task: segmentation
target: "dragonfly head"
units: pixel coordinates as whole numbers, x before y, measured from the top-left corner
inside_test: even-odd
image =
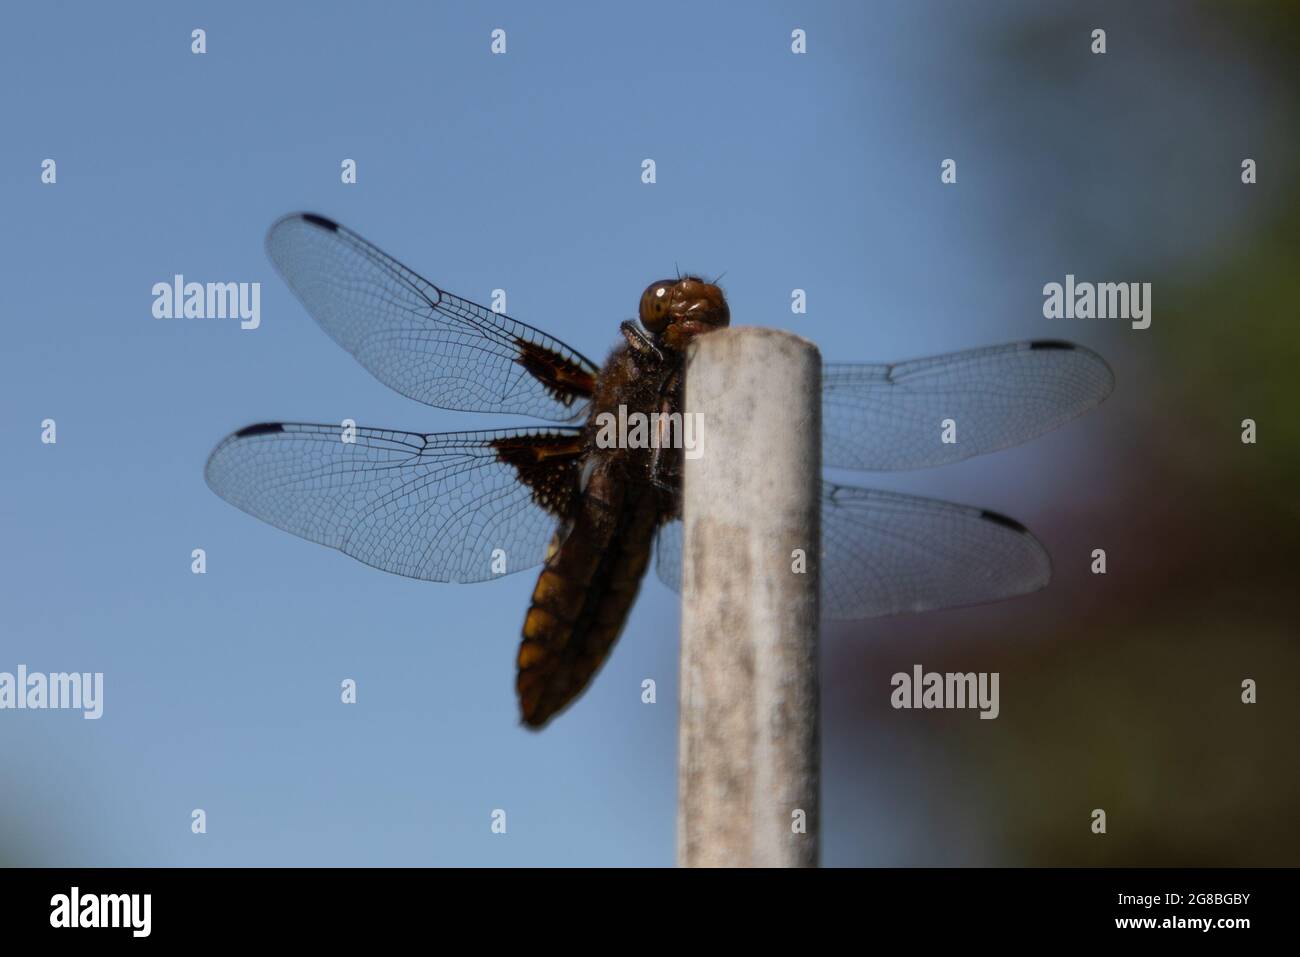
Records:
[[[642,295],[639,310],[640,323],[662,344],[673,350],[682,350],[694,337],[729,325],[729,309],[722,291],[718,286],[695,276],[686,276],[672,280],[662,280],[651,284]]]

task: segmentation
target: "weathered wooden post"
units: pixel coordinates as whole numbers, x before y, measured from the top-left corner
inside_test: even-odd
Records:
[[[786,332],[756,327],[734,327],[699,337],[687,371],[684,410],[700,413],[701,455],[686,459],[684,481],[683,610],[680,669],[678,860],[684,866],[817,866],[819,854],[819,723],[818,662],[821,450],[819,352],[812,343]]]

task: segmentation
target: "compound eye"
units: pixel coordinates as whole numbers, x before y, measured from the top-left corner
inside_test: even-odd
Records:
[[[670,320],[669,309],[673,284],[669,281],[659,281],[650,285],[642,295],[639,310],[639,318],[642,325],[651,333],[658,334],[666,328]]]

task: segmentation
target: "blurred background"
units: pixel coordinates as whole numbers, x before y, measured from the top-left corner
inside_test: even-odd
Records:
[[[835,477],[998,509],[1027,524],[1052,553],[1056,578],[1046,591],[1003,604],[824,628],[823,861],[829,865],[1300,864],[1296,588],[1300,559],[1300,389],[1296,39],[1300,8],[1288,3],[836,3],[736,5],[666,2],[620,10],[593,4],[248,4],[28,5],[5,10],[0,45],[4,145],[0,176],[7,341],[1,354],[0,671],[104,671],[104,717],[57,711],[0,711],[0,865],[672,865],[674,850],[678,607],[651,576],[619,645],[587,694],[539,736],[518,727],[512,665],[533,574],[469,587],[395,578],[260,523],[216,498],[201,478],[208,451],[233,428],[273,418],[435,431],[524,423],[429,409],[386,390],[318,328],[274,274],[261,243],[275,217],[302,208],[335,217],[447,289],[482,302],[504,287],[510,313],[602,358],[647,283],[676,269],[724,276],[735,322],[789,328],[817,341],[828,360],[895,360],[1025,338],[1072,338],[1109,359],[1118,387],[1102,408],[1028,445],[930,472]],[[890,709],[890,675],[918,663],[928,670],[1001,672],[1001,717]],[[150,287],[177,272],[194,281],[262,281],[262,326],[152,319]],[[1069,273],[1085,280],[1152,282],[1153,324],[1042,318],[1042,286]],[[208,574],[190,574],[191,549],[207,549]],[[338,703],[343,678],[358,681],[358,704]],[[943,159],[958,160],[958,184],[939,184]],[[339,183],[342,159],[358,161],[358,184]],[[790,314],[793,288],[807,289],[808,314]],[[507,54],[489,55],[492,29],[507,31]],[[1107,835],[1090,833],[1091,809],[1107,810]],[[1092,549],[1107,550],[1108,574],[1090,574]],[[1241,444],[1241,419],[1258,422],[1258,444]],[[58,421],[58,444],[39,442],[44,418]],[[44,158],[58,161],[57,185],[39,182]],[[207,54],[190,54],[192,29],[207,30]],[[790,54],[794,28],[807,30],[807,55]],[[1244,678],[1258,682],[1258,704],[1240,703]],[[657,184],[640,183],[642,159],[657,161]],[[642,679],[657,681],[658,703],[641,704]],[[193,808],[207,811],[207,834],[190,833]],[[1246,157],[1258,163],[1258,184],[1240,182]],[[1106,29],[1107,53],[1090,53],[1094,28]],[[506,835],[489,831],[496,808],[508,812]]]

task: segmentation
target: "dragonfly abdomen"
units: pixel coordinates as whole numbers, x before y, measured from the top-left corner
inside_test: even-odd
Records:
[[[571,528],[558,532],[534,591],[525,621],[518,655],[517,690],[524,724],[539,729],[583,690],[601,666],[622,630],[636,596],[650,557],[652,539],[659,520],[659,499],[651,488],[621,480],[599,465],[590,478]]]

